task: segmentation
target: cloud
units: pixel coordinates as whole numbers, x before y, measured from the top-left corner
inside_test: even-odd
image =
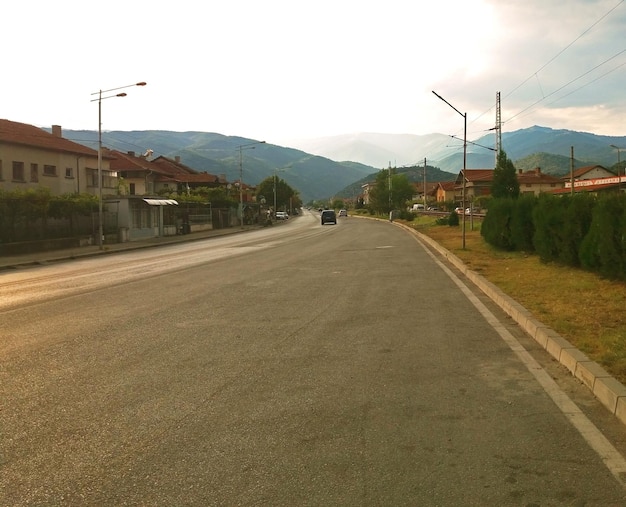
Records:
[[[103,127],[122,130],[154,129],[211,131],[272,141],[366,131],[423,134],[433,132],[456,134],[463,128],[459,116],[430,93],[434,89],[460,110],[467,113],[473,132],[493,127],[495,95],[500,90],[506,128],[514,129],[551,121],[545,126],[623,135],[623,87],[626,58],[623,28],[626,24],[626,6],[616,0],[525,0],[451,0],[444,2],[375,1],[371,0],[266,1],[240,0],[214,1],[202,6],[189,0],[124,2],[113,0],[103,7],[85,1],[10,2],[7,17],[14,21],[0,33],[0,44],[14,49],[5,56],[5,68],[11,69],[12,79],[6,80],[2,109],[7,118],[43,126],[60,123],[67,129],[96,128],[97,120],[90,93],[142,80],[149,82],[147,87],[130,91],[127,98],[103,103]],[[36,44],[14,44],[26,33],[38,35]]]

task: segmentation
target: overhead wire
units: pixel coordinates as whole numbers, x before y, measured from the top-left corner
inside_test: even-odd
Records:
[[[543,97],[502,123],[508,122],[526,112],[530,109],[569,85],[623,53],[622,51],[607,60],[601,64],[586,72],[547,95],[546,96],[539,80],[539,73],[547,67],[571,47],[620,6],[626,0],[619,0],[616,4],[584,31],[545,63],[510,91],[505,94],[503,98],[507,98],[514,93],[529,81],[534,78],[538,81]],[[492,111],[495,106],[490,106],[487,110],[482,113],[476,118],[471,121],[473,123]],[[582,86],[560,98],[563,98],[609,74],[609,71],[586,85]],[[617,70],[620,66],[612,70]],[[551,104],[557,101],[556,100],[550,103]]]
[[[538,74],[554,61],[608,16],[626,0],[619,0],[617,4],[610,9],[570,43],[537,70],[530,75],[512,90],[506,94],[504,98],[511,96],[516,91],[534,77],[539,80]],[[626,48],[601,63],[581,74],[567,83],[546,95],[544,93],[540,83],[539,84],[542,94],[542,98],[502,122],[506,123],[528,111],[537,105],[565,88],[575,82],[624,53]],[[610,73],[609,71],[601,76],[569,93],[561,97],[564,98],[596,81]],[[557,102],[560,98],[551,103]],[[612,70],[617,70],[620,66]]]

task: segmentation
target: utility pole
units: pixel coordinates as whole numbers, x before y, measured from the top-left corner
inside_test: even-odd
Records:
[[[496,136],[495,143],[495,156],[496,162],[495,166],[497,167],[498,157],[502,148],[501,131],[501,105],[500,92],[496,92],[496,112],[495,135]]]
[[[426,173],[427,161],[425,157],[424,159],[424,166],[423,183],[424,187],[423,188],[424,211],[428,210],[427,209],[426,189]]]
[[[571,146],[570,155],[570,175],[571,191],[571,195],[574,195],[574,148],[575,147]]]

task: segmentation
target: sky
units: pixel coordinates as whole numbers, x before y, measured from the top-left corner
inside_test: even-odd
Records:
[[[98,98],[102,90],[102,130],[157,130],[214,132],[287,146],[293,140],[367,132],[421,135],[435,133],[463,136],[463,113],[467,113],[468,139],[476,139],[496,125],[496,92],[500,92],[503,133],[536,125],[616,136],[626,136],[626,4],[624,0],[209,0],[110,0],[102,3],[79,0],[28,0],[4,4],[0,42],[4,77],[0,85],[0,118],[43,127],[59,125],[68,130],[98,130]],[[127,97],[110,97],[123,91]],[[145,81],[146,87],[132,86]]]

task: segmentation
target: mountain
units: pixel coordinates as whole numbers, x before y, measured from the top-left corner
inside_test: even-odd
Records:
[[[348,186],[336,194],[336,197],[343,198],[353,199],[361,193],[362,189],[362,185],[376,180],[376,173],[372,173]],[[405,166],[394,169],[394,174],[404,174],[409,182],[421,185],[424,180],[424,165],[420,166]],[[454,181],[458,175],[443,171],[438,168],[427,165],[426,170],[426,178],[427,183]]]
[[[144,131],[110,131],[102,133],[103,146],[123,152],[145,153],[148,149],[153,151],[152,156],[180,157],[182,163],[198,171],[224,176],[230,181],[238,180],[242,173],[244,182],[254,185],[275,174],[299,192],[303,201],[327,199],[355,181],[375,172],[375,168],[355,162],[337,162],[322,156],[309,154],[300,150],[273,145],[246,138],[202,132]],[[80,131],[64,130],[63,137],[95,149],[98,147],[98,133],[94,131]]]
[[[275,174],[300,192],[303,201],[328,199],[336,195],[353,196],[358,194],[362,183],[373,180],[380,169],[388,167],[413,168],[419,172],[426,158],[428,182],[453,180],[463,167],[463,140],[442,134],[409,135],[365,133],[290,141],[288,147],[268,144],[245,138],[204,132],[178,132],[157,130],[152,131],[117,131],[103,132],[103,145],[112,149],[142,153],[149,149],[153,150],[153,156],[180,157],[182,163],[194,169],[224,176],[230,181],[238,180],[242,172],[244,182],[254,185]],[[618,137],[604,136],[588,133],[536,126],[502,134],[502,147],[518,169],[527,170],[539,167],[548,174],[563,175],[570,171],[570,149],[574,146],[575,168],[597,164],[612,168],[617,161],[617,150],[610,145],[622,147],[626,153],[626,136]],[[491,168],[495,167],[494,134],[487,134],[475,140],[468,140],[466,164],[468,168]],[[98,144],[98,134],[94,131],[77,131],[65,130],[64,137],[96,149]]]
[[[440,134],[416,135],[400,134],[356,133],[344,135],[307,139],[296,139],[288,141],[289,145],[310,153],[314,153],[335,160],[349,160],[379,168],[416,165],[422,162],[426,153],[443,153],[450,142],[450,137]]]
[[[399,135],[368,133],[358,134],[289,141],[291,146],[305,151],[336,160],[352,160],[381,169],[390,165],[399,167],[420,164],[427,158],[427,164],[439,167],[443,171],[457,174],[463,166],[463,139],[439,134],[417,135],[404,134]],[[502,134],[502,146],[509,158],[514,161],[538,153],[544,153],[569,157],[573,145],[577,162],[583,165],[599,164],[609,167],[617,162],[616,150],[609,145],[621,146],[626,152],[626,136],[618,137],[605,136],[567,130],[556,130],[546,127],[536,126]],[[468,139],[466,164],[467,168],[491,168],[495,166],[495,135],[491,133],[472,140]]]

